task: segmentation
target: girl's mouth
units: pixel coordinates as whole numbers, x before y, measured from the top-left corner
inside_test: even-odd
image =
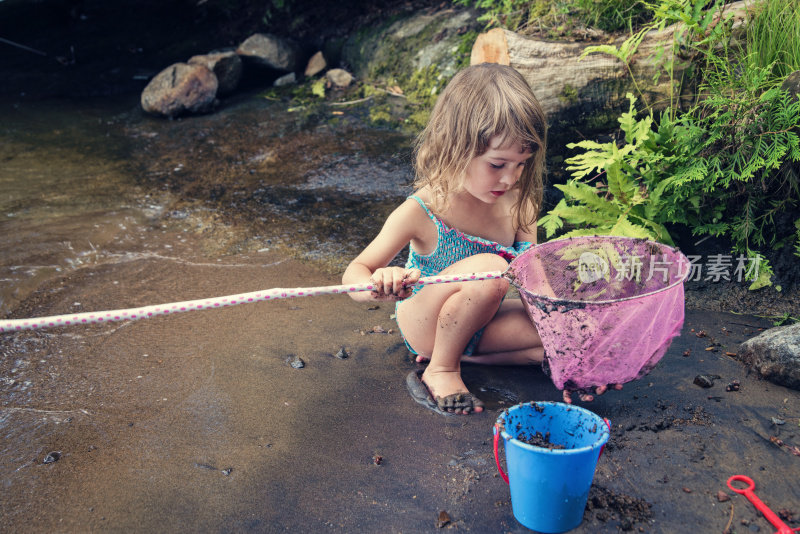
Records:
[[[505,192],[504,190],[500,190],[496,191],[490,191],[490,192],[493,196],[498,197],[502,196]]]

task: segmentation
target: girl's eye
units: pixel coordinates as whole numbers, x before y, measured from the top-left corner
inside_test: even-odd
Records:
[[[490,167],[494,169],[499,169],[503,168],[504,164],[499,164],[489,163]]]

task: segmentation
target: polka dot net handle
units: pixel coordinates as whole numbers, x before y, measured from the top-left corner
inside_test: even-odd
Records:
[[[208,299],[202,299],[119,310],[67,314],[55,316],[24,319],[0,319],[0,332],[8,332],[120,321],[135,320],[184,312],[222,308],[242,304],[288,298],[293,298],[331,294],[338,294],[369,291],[373,290],[373,284],[361,284],[359,285],[342,285],[307,288],[278,288]],[[422,285],[479,280],[495,279],[503,277],[504,271],[428,277],[419,279],[416,285]]]

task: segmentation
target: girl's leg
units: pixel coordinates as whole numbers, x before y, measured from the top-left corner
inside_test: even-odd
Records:
[[[431,285],[424,287],[412,298],[400,304],[397,311],[397,321],[406,339],[418,353],[430,356],[430,363],[421,378],[435,398],[448,398],[454,395],[469,393],[460,376],[460,362],[464,349],[474,334],[489,323],[497,312],[508,288],[508,282],[503,279]],[[507,269],[507,262],[498,256],[491,254],[479,254],[465,259],[450,266],[443,274],[467,273],[502,270]],[[467,397],[467,405],[452,408],[457,412],[483,411],[482,405],[469,402],[471,397]]]
[[[494,365],[524,365],[541,364],[544,357],[544,350],[539,334],[527,314],[520,299],[506,299],[485,327],[475,353],[466,357],[466,361],[470,363]],[[614,384],[609,386],[598,386],[595,390],[596,395],[601,395],[610,388],[618,390],[622,389],[622,385]],[[593,395],[580,392],[579,397],[581,401],[588,402],[593,400]],[[570,391],[564,390],[563,395],[563,400],[568,403],[572,402]],[[427,358],[423,355],[418,361],[423,361]]]
[[[501,365],[524,365],[541,364],[544,357],[544,349],[538,333],[526,312],[520,299],[506,299],[484,330],[474,354],[467,357],[466,362],[475,363]]]
[[[504,301],[499,311],[486,327],[474,355],[467,357],[469,362],[482,364],[509,365],[542,364],[544,356],[544,350],[539,335],[524,309],[522,302],[517,299]],[[595,394],[601,395],[610,388],[618,390],[623,388],[621,384],[613,384],[608,386],[599,386],[595,388]],[[594,397],[590,394],[581,392],[578,397],[585,402],[592,401]],[[563,399],[567,404],[572,402],[570,391],[563,390]]]

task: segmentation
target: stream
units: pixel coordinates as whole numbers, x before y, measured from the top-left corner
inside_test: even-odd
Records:
[[[306,116],[286,111],[286,104],[248,95],[211,115],[169,121],[145,116],[132,98],[2,103],[0,134],[0,250],[0,314],[7,316],[37,289],[84,266],[123,261],[167,250],[159,241],[160,232],[169,227],[201,236],[203,252],[212,259],[245,251],[276,249],[297,258],[312,261],[331,272],[339,272],[378,230],[383,218],[410,190],[409,138],[395,132],[367,128],[357,116]]]

